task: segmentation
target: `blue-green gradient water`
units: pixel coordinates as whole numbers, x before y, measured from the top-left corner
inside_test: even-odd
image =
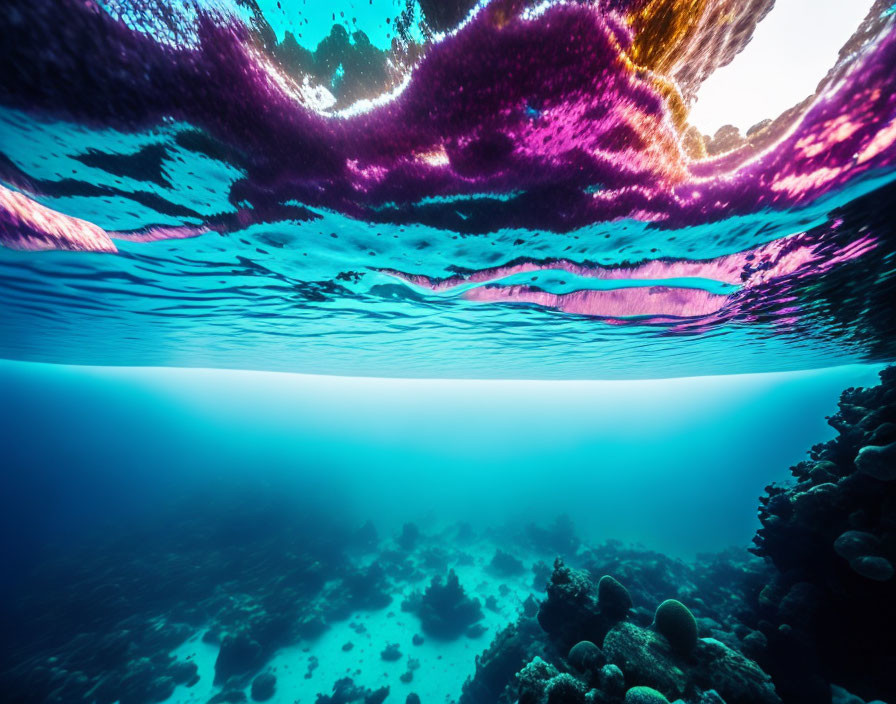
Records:
[[[681,556],[748,543],[756,528],[755,501],[768,482],[787,478],[787,467],[803,458],[810,446],[834,435],[825,422],[844,387],[874,385],[879,367],[855,366],[808,372],[636,381],[552,382],[364,379],[233,371],[83,367],[5,362],[1,367],[5,395],[3,429],[9,441],[3,496],[7,547],[16,551],[20,537],[36,533],[59,539],[81,526],[121,520],[187,493],[224,486],[259,485],[265,491],[290,494],[299,506],[315,504],[358,524],[370,518],[387,533],[412,520],[424,526],[463,520],[482,528],[506,523],[546,522],[566,512],[584,536],[639,542]]]

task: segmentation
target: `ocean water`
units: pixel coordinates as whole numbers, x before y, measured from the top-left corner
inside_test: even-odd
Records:
[[[529,566],[504,573],[490,567],[496,549],[506,550],[525,563],[547,565],[559,554],[572,561],[587,548],[615,540],[686,562],[748,545],[757,528],[756,502],[766,483],[788,479],[787,466],[804,458],[808,446],[835,436],[823,416],[834,411],[842,388],[876,384],[878,368],[865,365],[799,372],[635,381],[396,380],[211,370],[91,367],[5,362],[1,371],[5,398],[4,433],[9,442],[1,481],[6,653],[65,660],[77,633],[89,632],[85,675],[121,677],[136,666],[118,661],[97,644],[113,635],[141,641],[134,617],[166,623],[174,638],[151,646],[198,667],[199,683],[142,691],[120,701],[207,702],[223,688],[214,685],[217,647],[200,639],[223,618],[218,600],[249,600],[234,626],[251,627],[259,599],[279,615],[275,586],[297,570],[296,542],[329,567],[335,581],[400,547],[404,524],[417,525],[423,537],[402,551],[399,568],[382,586],[383,604],[356,603],[337,591],[329,608],[350,613],[327,615],[323,633],[279,639],[263,668],[278,673],[277,702],[313,701],[346,675],[365,688],[391,687],[388,701],[403,701],[411,691],[430,701],[456,700],[479,652],[541,586]],[[422,625],[398,606],[410,593],[452,566],[476,599],[499,598],[495,611],[486,611],[480,634],[410,644]],[[103,701],[99,694],[50,693],[33,659],[9,686],[30,682],[19,697]],[[379,654],[392,642],[403,649],[399,662],[384,662]],[[371,543],[358,543],[356,531],[369,522],[377,530]],[[420,662],[411,683],[400,682],[409,657]],[[569,534],[549,535],[562,516],[569,520]],[[318,666],[305,678],[312,656]]]
[[[864,1],[862,21],[842,34],[811,95],[794,94],[791,107],[741,131],[737,114],[711,135],[695,119],[710,77],[751,55],[751,39],[778,16],[774,0],[333,0],[5,0],[0,15],[0,702],[65,704],[214,704],[257,700],[291,704],[896,704],[896,644],[896,324],[896,13],[890,0]],[[764,79],[778,97],[788,72],[768,60]],[[831,39],[808,19],[780,36],[813,32],[820,46]],[[727,87],[764,105],[755,83]]]

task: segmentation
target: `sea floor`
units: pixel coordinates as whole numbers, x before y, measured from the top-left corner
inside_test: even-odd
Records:
[[[20,625],[28,632],[14,655],[24,661],[12,675],[35,686],[33,672],[43,673],[45,680],[28,692],[34,701],[206,702],[251,700],[254,675],[270,671],[277,679],[271,702],[313,702],[332,693],[338,680],[348,677],[358,686],[373,691],[388,688],[387,702],[405,702],[413,692],[426,702],[456,701],[464,681],[473,676],[477,658],[500,629],[517,620],[527,599],[542,592],[558,549],[570,553],[579,545],[570,523],[563,519],[546,529],[532,525],[475,533],[466,523],[421,530],[409,523],[397,536],[377,537],[372,522],[360,527],[314,525],[283,503],[232,498],[211,507],[204,500],[189,501],[127,533],[94,536],[40,564],[22,584]],[[454,572],[466,599],[477,604],[473,614],[448,633],[428,634],[413,604],[433,581]],[[226,682],[215,675],[223,638],[232,633],[249,633],[262,652],[236,665]],[[68,603],[80,610],[56,620]]]
[[[469,546],[463,553],[471,560],[453,561],[451,566],[470,595],[484,602],[491,597],[496,609],[484,608],[476,631],[451,640],[422,637],[422,642],[414,643],[414,636],[422,632],[417,616],[401,610],[400,603],[416,590],[424,590],[430,581],[425,577],[396,584],[389,605],[377,611],[353,611],[347,619],[334,623],[318,638],[282,648],[275,653],[265,668],[277,676],[277,690],[269,701],[275,704],[315,701],[318,694],[329,694],[336,680],[349,677],[358,685],[373,690],[389,686],[388,702],[405,702],[409,694],[416,693],[424,702],[450,702],[456,698],[464,681],[474,674],[476,656],[486,648],[497,631],[517,618],[527,597],[535,592],[531,571],[499,576],[487,567],[496,550],[492,541],[484,540]],[[213,685],[215,663],[220,647],[201,641],[206,629],[200,629],[170,655],[196,663],[199,682],[191,687],[180,684],[166,703],[206,702],[221,691]],[[392,643],[397,644],[401,656],[391,661],[384,660],[382,654]],[[251,699],[250,686],[244,692]]]
[[[632,606],[626,620],[634,635],[649,632],[658,603],[675,598],[689,605],[703,641],[725,649],[724,664],[709,667],[727,698],[705,698],[704,688],[681,690],[681,702],[756,704],[779,702],[766,674],[749,657],[762,658],[766,638],[751,626],[763,589],[774,577],[772,567],[740,546],[686,561],[612,540],[595,545],[580,541],[571,522],[562,516],[550,525],[505,525],[478,532],[465,523],[424,527],[407,524],[397,534],[380,536],[372,523],[349,527],[291,510],[288,501],[232,498],[210,503],[199,498],[185,501],[128,532],[84,537],[36,567],[7,605],[5,634],[12,665],[1,677],[13,702],[204,703],[263,701],[284,704],[388,704],[513,702],[520,671],[540,658],[568,666],[567,652],[579,629],[601,628],[588,610],[600,575],[611,574],[627,586]],[[729,659],[745,670],[746,689],[731,689],[724,673]],[[862,702],[843,690],[838,704]],[[588,702],[617,701],[592,697]]]

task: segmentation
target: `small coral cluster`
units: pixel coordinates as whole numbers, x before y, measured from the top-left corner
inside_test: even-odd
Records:
[[[606,573],[598,580],[592,570],[573,569],[557,559],[542,603],[528,601],[518,622],[505,628],[477,661],[476,674],[465,684],[460,704],[510,703],[529,704],[657,704],[674,700],[697,704],[774,704],[780,702],[768,675],[753,660],[742,654],[736,630],[748,640],[750,630],[721,624],[709,615],[725,619],[696,596],[692,597],[702,625],[689,608],[676,598],[660,602],[651,613],[640,604],[658,591],[674,589],[676,573],[682,573],[677,593],[694,593],[691,567],[662,556],[641,551],[631,555],[617,544],[610,543],[593,550],[590,558],[617,564],[636,583],[636,600],[620,581]],[[727,562],[735,589],[762,567],[754,563],[734,566]],[[715,637],[699,637],[701,629],[729,641],[725,643]],[[713,600],[725,605],[726,599],[718,589]],[[708,580],[719,577],[710,565]]]
[[[769,678],[755,663],[734,649],[713,638],[698,639],[698,624],[690,609],[676,599],[667,599],[657,606],[651,626],[639,625],[627,617],[633,602],[626,588],[612,576],[604,575],[596,586],[588,572],[570,569],[558,560],[548,588],[548,596],[539,609],[537,619],[557,653],[566,654],[551,665],[539,658],[533,659],[517,676],[520,704],[607,704],[624,701],[628,704],[658,704],[678,698],[697,703],[723,701],[729,704],[773,704],[779,701]],[[568,642],[575,638],[583,638],[567,649]]]
[[[417,613],[425,633],[436,638],[449,639],[456,638],[475,625],[483,616],[479,600],[466,595],[454,570],[450,570],[445,578],[434,577],[422,595],[414,594],[401,605],[403,610]]]

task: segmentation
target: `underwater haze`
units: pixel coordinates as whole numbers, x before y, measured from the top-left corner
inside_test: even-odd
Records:
[[[359,525],[371,518],[384,533],[398,532],[406,521],[428,527],[464,520],[479,530],[509,523],[549,522],[565,512],[585,538],[611,537],[646,543],[678,557],[748,543],[757,526],[754,505],[766,483],[785,478],[787,466],[803,458],[806,448],[833,435],[821,413],[833,413],[842,388],[876,383],[877,368],[847,367],[812,372],[629,382],[542,382],[360,379],[209,370],[131,369],[4,363],[2,373],[8,408],[4,431],[17,440],[8,457],[19,469],[3,476],[7,535],[43,530],[53,530],[53,540],[65,539],[77,527],[101,525],[169,502],[181,494],[209,491],[215,486],[256,486],[264,493],[288,489],[301,511],[312,506]],[[42,505],[40,513],[22,515],[15,507]]]
[[[0,20],[0,702],[34,704],[896,704],[896,94],[896,6],[889,0],[14,0],[3,0]]]
[[[636,574],[643,598],[700,593],[678,582],[682,569],[694,580],[722,559],[728,563],[716,588],[738,590],[741,581],[770,578],[761,562],[751,563],[744,548],[757,530],[756,499],[768,484],[787,480],[786,466],[802,461],[809,445],[835,437],[822,414],[834,412],[841,388],[875,385],[880,367],[856,366],[799,372],[636,381],[397,380],[190,369],[83,367],[5,361],[0,368],[5,400],[4,435],[8,441],[0,497],[4,653],[8,656],[4,681],[15,701],[242,702],[260,675],[276,673],[276,702],[403,702],[412,693],[432,701],[454,701],[476,670],[476,656],[545,585],[555,556],[586,565],[611,560],[618,576]],[[457,573],[476,607],[471,617],[446,606],[447,627],[415,613],[420,590],[447,573]],[[251,633],[258,652],[240,650],[232,673],[222,662],[226,633]],[[338,694],[347,675],[358,692]],[[494,692],[461,700],[491,702]],[[393,644],[399,656],[383,656]]]

